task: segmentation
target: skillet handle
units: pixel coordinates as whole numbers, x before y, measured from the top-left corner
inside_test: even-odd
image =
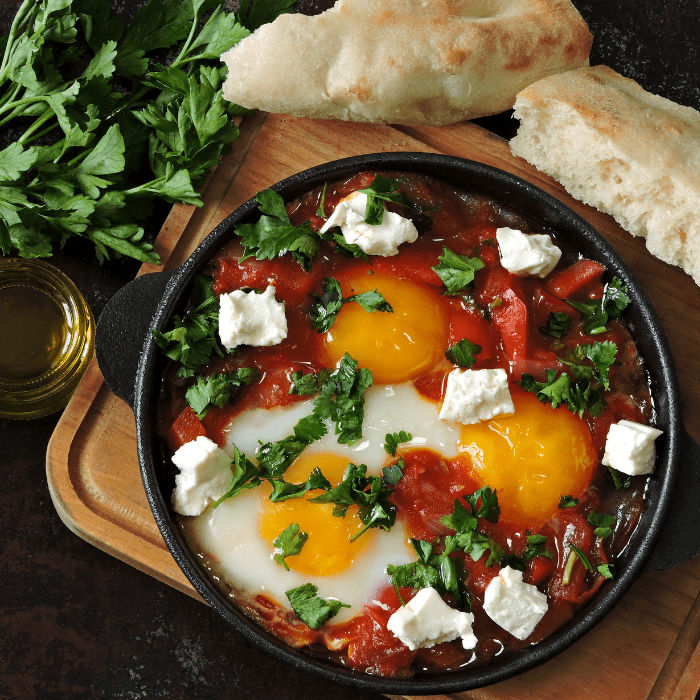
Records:
[[[117,291],[109,301],[100,315],[96,328],[95,345],[95,352],[98,364],[106,382],[110,389],[133,408],[136,376],[143,347],[153,325],[153,319],[170,281],[178,268],[168,271],[143,275],[136,278]]]
[[[700,511],[697,500],[700,495],[700,446],[683,429],[680,442],[680,457],[675,488],[672,495],[670,508],[658,540],[644,568],[644,572],[670,569],[682,564],[700,553]]]

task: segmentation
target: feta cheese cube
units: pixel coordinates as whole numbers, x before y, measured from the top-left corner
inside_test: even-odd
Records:
[[[627,420],[620,420],[619,422],[611,425],[607,434],[605,450],[601,463],[629,475],[651,474],[654,470],[655,464],[655,439],[663,432],[655,428]]]
[[[364,220],[367,201],[367,195],[359,192],[355,192],[339,203],[319,232],[323,233],[335,226],[339,226],[346,241],[351,244],[356,244],[367,254],[387,257],[399,254],[398,246],[405,242],[413,242],[417,239],[418,233],[412,222],[396,213],[389,212],[385,206],[381,225],[369,225]]]
[[[515,408],[510,394],[506,372],[502,369],[462,370],[456,369],[448,374],[445,394],[439,415],[439,419],[467,424],[472,424],[488,420],[499,414],[514,413]]]
[[[388,620],[387,628],[410,649],[426,648],[461,637],[464,649],[473,649],[478,641],[472,630],[473,614],[455,610],[445,603],[434,588],[424,588],[419,591],[410,602],[397,610]]]
[[[246,292],[236,290],[228,294],[222,294],[219,299],[219,335],[224,346],[230,350],[242,345],[259,346],[269,346],[278,344],[287,337],[287,324],[284,303],[275,300],[275,287],[270,284],[263,293],[259,294],[254,291]]]
[[[543,278],[553,270],[562,255],[561,250],[553,244],[550,236],[546,234],[526,234],[518,230],[506,227],[497,229],[496,235],[499,246],[502,266],[510,272],[518,276],[534,275]]]
[[[547,596],[539,591],[535,586],[522,582],[523,573],[508,566],[500,570],[498,576],[491,580],[485,590],[483,608],[487,615],[502,628],[520,640],[525,640],[533,631],[548,609]]]
[[[233,473],[231,468],[232,460],[227,453],[206,436],[198,436],[195,440],[182,445],[172,456],[173,463],[181,470],[175,478],[175,487],[172,494],[172,506],[175,511],[183,515],[195,516],[201,514],[211,502],[214,502],[224,495],[230,487],[233,479]]]

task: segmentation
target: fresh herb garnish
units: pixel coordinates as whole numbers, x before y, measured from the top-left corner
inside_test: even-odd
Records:
[[[551,312],[548,316],[545,326],[540,326],[539,331],[541,334],[557,338],[563,337],[571,328],[572,320],[570,316],[563,312]]]
[[[299,619],[312,629],[318,629],[332,617],[336,615],[341,608],[348,608],[352,607],[337,600],[327,600],[317,596],[317,586],[307,583],[285,592],[289,600],[292,608]]]
[[[577,547],[572,544],[568,544],[569,547],[573,554],[580,559],[586,570],[591,571],[593,570],[592,564],[588,558],[581,549]]]
[[[272,487],[272,492],[269,498],[270,502],[282,502],[290,499],[301,498],[309,491],[318,489],[329,490],[331,486],[330,482],[326,479],[318,468],[314,468],[306,482],[295,484],[287,482],[281,477],[267,479]]]
[[[219,504],[228,499],[237,496],[240,492],[260,485],[260,472],[234,444],[233,446],[234,456],[232,465],[233,475],[233,479],[228,491],[217,501],[213,504],[212,508],[216,508]]]
[[[574,376],[573,381],[565,372],[557,376],[556,370],[546,370],[546,382],[538,382],[530,374],[524,373],[521,378],[521,387],[527,391],[536,394],[538,401],[551,404],[553,409],[565,403],[569,410],[581,416],[586,410],[594,417],[598,416],[606,405],[603,396],[604,390],[609,388],[609,368],[614,361],[617,349],[614,343],[607,341],[591,345],[577,346],[573,354],[559,359],[561,363],[567,365]]]
[[[631,476],[626,475],[611,467],[608,467],[608,471],[612,479],[617,490],[626,489],[630,488],[631,482]]]
[[[145,238],[143,222],[155,198],[202,206],[196,190],[239,134],[231,116],[247,112],[223,99],[221,84],[227,72],[218,57],[250,33],[232,14],[225,14],[221,0],[147,0],[126,28],[108,0],[67,0],[44,2],[25,0],[20,6],[2,48],[0,68],[0,126],[11,130],[17,140],[0,152],[0,252],[29,258],[46,257],[70,238],[80,237],[93,243],[99,260],[126,255],[144,262],[158,263],[159,258]],[[118,75],[131,82],[127,91],[115,79]],[[152,61],[153,55],[166,62],[167,66]],[[281,11],[276,5],[269,19]],[[213,9],[207,21],[202,18]]]
[[[187,390],[185,397],[188,403],[199,419],[204,418],[212,407],[222,407],[229,402],[236,388],[252,383],[259,376],[259,372],[256,368],[242,367],[234,371],[219,373],[213,372],[206,378],[199,376],[196,383]]]
[[[289,394],[304,395],[310,395],[318,392],[330,375],[330,371],[322,367],[317,373],[311,372],[305,374],[301,371],[297,371],[290,374],[290,378],[292,382],[289,390]]]
[[[389,565],[387,569],[398,597],[403,604],[399,589],[401,587],[409,587],[418,589],[431,587],[441,594],[449,593],[453,595],[457,609],[468,612],[471,610],[471,602],[469,593],[465,583],[465,574],[461,560],[450,557],[453,550],[446,549],[441,554],[434,554],[434,545],[422,540],[412,539],[411,543],[418,557],[417,561],[404,565],[397,566]]]
[[[565,509],[569,508],[574,507],[579,504],[579,499],[574,497],[570,495],[562,495],[559,502],[558,507],[560,509]]]
[[[610,579],[614,578],[615,574],[615,568],[613,564],[602,564],[597,566],[597,571],[606,579]]]
[[[615,516],[596,512],[595,510],[591,510],[587,516],[587,521],[595,527],[594,534],[601,539],[605,539],[612,534],[614,525],[616,524],[616,520]]]
[[[405,464],[403,459],[399,458],[396,462],[389,466],[382,468],[382,478],[384,482],[390,486],[396,486],[403,475],[403,471]]]
[[[193,307],[182,320],[178,315],[173,317],[174,328],[164,333],[152,329],[154,340],[166,356],[182,365],[177,372],[179,377],[191,377],[211,360],[212,356],[223,357],[224,353],[217,339],[219,308],[218,299],[212,290],[213,279],[200,274],[195,280],[192,298]]]
[[[602,298],[579,302],[567,299],[568,303],[581,314],[583,332],[593,335],[605,332],[607,322],[611,319],[621,318],[623,312],[631,302],[630,298],[627,296],[628,290],[617,277],[613,277],[612,281],[606,285]]]
[[[308,538],[308,533],[304,532],[300,532],[300,528],[298,524],[292,522],[273,542],[276,552],[273,557],[275,561],[281,565],[288,571],[291,570],[285,560],[289,556],[298,555],[301,551]]]
[[[324,183],[322,191],[319,198],[319,203],[317,208],[316,215],[321,218],[326,219],[327,217],[325,213],[325,200],[327,189],[328,183]]]
[[[455,253],[443,246],[443,255],[439,257],[439,261],[438,265],[432,268],[444,283],[447,289],[447,294],[457,294],[468,285],[473,282],[475,272],[483,268],[485,263],[478,257],[470,258]]]
[[[413,436],[405,431],[402,430],[397,433],[386,434],[385,439],[384,448],[387,453],[394,457],[399,444],[411,441]]]
[[[333,325],[341,308],[347,303],[356,302],[361,305],[363,309],[371,313],[375,311],[388,312],[393,312],[393,308],[377,290],[369,291],[343,298],[340,283],[332,277],[326,277],[323,283],[321,295],[312,295],[315,300],[309,311],[313,326],[319,334],[328,331]]]
[[[540,534],[530,534],[528,530],[526,534],[526,539],[527,545],[522,557],[524,563],[537,556],[544,556],[553,559],[554,555],[551,551],[545,548],[545,545],[548,539],[547,536]]]
[[[298,227],[291,224],[282,197],[271,188],[258,193],[256,197],[261,214],[260,218],[254,223],[241,224],[236,227],[236,232],[240,237],[245,250],[239,261],[254,257],[258,260],[273,259],[289,252],[304,270],[310,270],[313,257],[318,253],[321,239],[318,234],[311,229],[308,221]]]
[[[375,175],[374,179],[370,186],[359,191],[367,196],[367,201],[364,218],[365,222],[370,225],[380,225],[383,219],[384,203],[386,201],[398,204],[406,207],[413,208],[406,195],[397,191],[402,182],[379,175]]]
[[[381,476],[367,476],[367,467],[363,465],[356,465],[349,462],[342,482],[324,493],[308,500],[314,503],[329,503],[334,504],[333,515],[337,517],[344,517],[351,505],[358,505],[358,517],[365,526],[350,538],[352,542],[371,528],[379,527],[387,531],[393,526],[396,516],[396,507],[389,499],[394,490],[393,485],[386,482]]]
[[[364,416],[364,393],[372,384],[372,374],[370,370],[357,367],[358,363],[346,353],[337,369],[331,373],[324,369],[318,372],[313,381],[295,373],[296,378],[294,386],[308,390],[315,384],[321,394],[314,401],[313,413],[299,420],[293,430],[293,434],[277,442],[261,444],[257,455],[259,464],[265,475],[273,478],[282,476],[288,467],[308,445],[324,436],[328,432],[325,421],[330,420],[335,424],[335,433],[340,444],[352,444],[362,437],[362,427]],[[327,377],[321,382],[321,376]]]
[[[445,351],[445,357],[452,362],[456,364],[461,368],[467,368],[473,366],[476,361],[476,355],[480,353],[482,349],[479,345],[472,343],[466,339],[462,339]]]

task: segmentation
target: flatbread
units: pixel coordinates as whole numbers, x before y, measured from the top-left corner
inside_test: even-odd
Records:
[[[516,93],[526,86],[549,75],[587,65],[592,37],[583,19],[569,0],[338,0],[334,7],[317,16],[286,14],[259,29],[222,56],[230,71],[223,88],[226,99],[245,107],[303,117],[334,118],[352,121],[442,125],[502,112],[512,107]]]
[[[634,235],[645,237],[648,250],[665,262],[682,267],[700,285],[700,112],[644,90],[640,85],[605,66],[596,66],[549,77],[526,88],[516,98],[515,115],[522,123],[510,144],[511,150],[560,182],[572,196],[613,216],[623,228]]]

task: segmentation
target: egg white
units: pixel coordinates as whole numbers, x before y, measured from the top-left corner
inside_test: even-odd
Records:
[[[186,536],[217,564],[217,571],[243,595],[264,594],[281,607],[290,608],[286,591],[309,582],[315,584],[321,597],[334,598],[351,605],[350,609],[343,608],[332,620],[333,624],[341,623],[357,615],[390,580],[385,568],[390,564],[401,565],[415,560],[403,524],[398,520],[389,532],[374,530],[365,534],[373,539],[344,572],[327,576],[315,576],[286,570],[273,559],[274,549],[271,543],[262,537],[259,524],[265,511],[276,506],[267,500],[267,490],[255,488],[244,492],[195,518],[189,518],[184,525]],[[444,455],[456,455],[461,427],[438,419],[439,406],[421,396],[411,382],[371,387],[365,394],[365,415],[362,439],[352,445],[339,444],[331,423],[327,435],[306,448],[305,454],[334,453],[353,463],[367,465],[369,474],[381,474],[381,468],[391,461],[384,448],[386,434],[404,430],[413,436],[405,446],[428,447]],[[279,441],[291,434],[298,420],[313,411],[313,398],[270,410],[256,409],[243,412],[228,425],[226,451],[233,455],[233,444],[253,462],[260,443]]]

